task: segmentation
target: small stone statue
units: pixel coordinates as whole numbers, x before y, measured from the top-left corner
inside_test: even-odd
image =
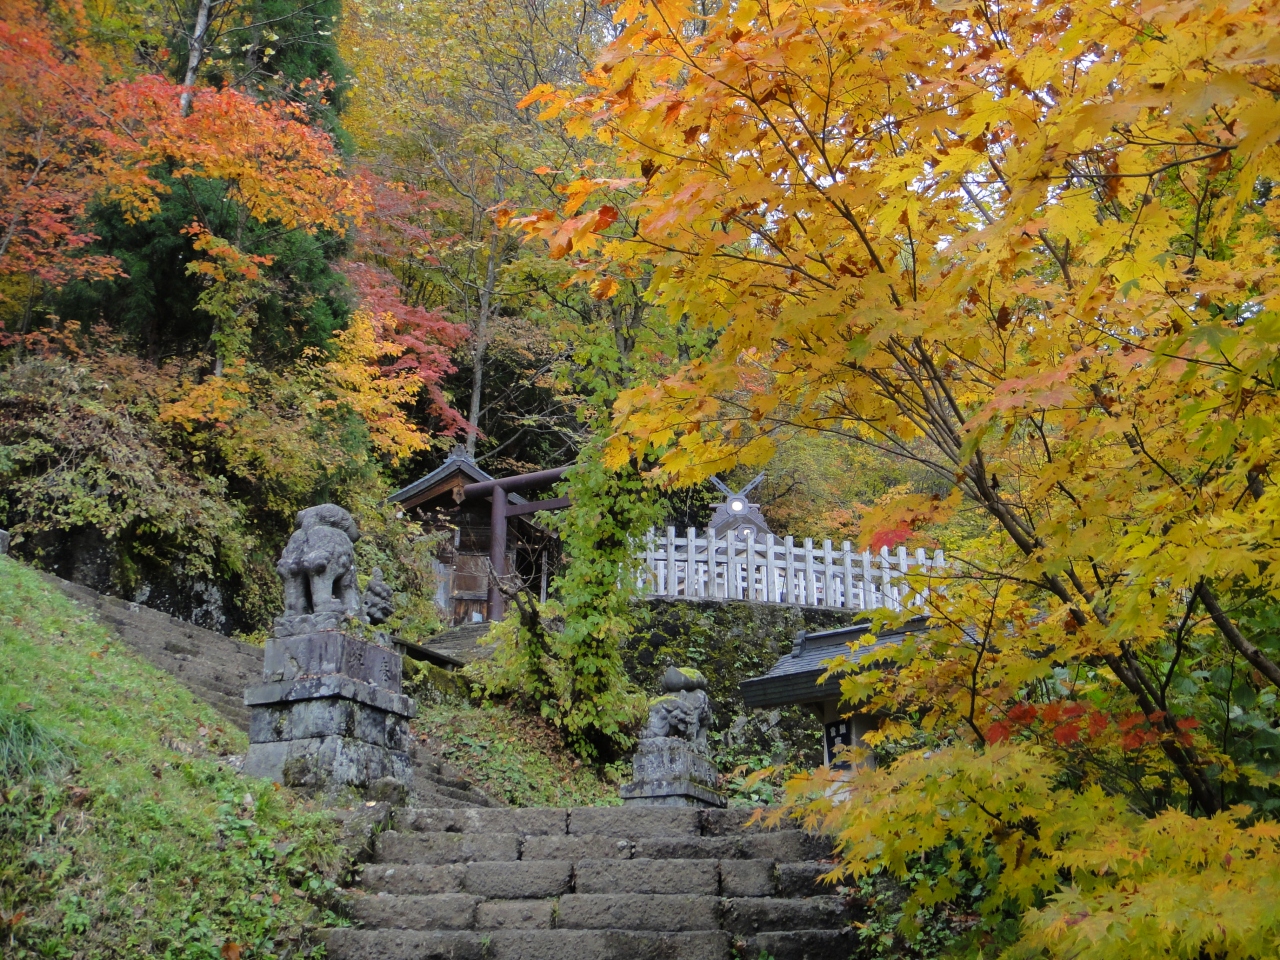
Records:
[[[651,700],[648,721],[640,736],[642,740],[664,737],[678,737],[690,742],[695,750],[704,755],[707,751],[707,733],[712,721],[709,697],[706,692],[707,682],[701,673],[689,668],[682,669],[671,665],[665,673],[662,682],[663,695]]]
[[[362,605],[364,616],[370,624],[377,626],[385,623],[391,616],[394,611],[393,589],[385,582],[381,569],[375,567],[365,589]]]
[[[357,586],[354,551],[354,544],[361,535],[349,512],[335,504],[324,504],[299,511],[298,526],[288,542],[277,565],[277,571],[284,584],[285,613],[277,622],[277,632],[303,632],[320,627],[322,622],[336,626],[344,619],[359,617],[363,611],[363,602]]]
[[[633,760],[633,781],[619,788],[625,804],[725,807],[725,797],[718,787],[719,773],[708,754],[707,735],[713,720],[705,677],[696,670],[671,666],[664,673],[661,684],[663,693],[650,702],[648,721],[641,734]]]

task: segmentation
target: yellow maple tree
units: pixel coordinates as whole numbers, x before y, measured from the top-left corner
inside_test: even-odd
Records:
[[[694,482],[738,462],[761,461],[793,431],[830,431],[924,463],[992,518],[994,533],[968,543],[934,605],[935,629],[843,683],[847,703],[889,719],[872,741],[892,763],[833,784],[823,776],[792,785],[809,816],[841,834],[844,877],[882,869],[906,878],[913,859],[950,850],[947,869],[914,886],[918,908],[960,898],[960,876],[983,877],[982,916],[1016,907],[1023,924],[1010,956],[1247,957],[1274,954],[1279,936],[1275,744],[1248,753],[1212,678],[1231,667],[1226,689],[1247,696],[1260,729],[1274,727],[1280,651],[1265,624],[1280,589],[1280,495],[1273,469],[1280,414],[1280,208],[1272,196],[1280,168],[1280,7],[1277,3],[744,0],[714,10],[676,0],[626,0],[615,9],[620,36],[601,56],[584,92],[537,88],[529,99],[615,147],[632,180],[597,183],[585,170],[571,207],[525,218],[529,233],[606,271],[641,262],[652,270],[652,301],[716,339],[713,353],[619,398],[609,461],[647,460],[674,482]],[[634,230],[612,229],[621,202]]]

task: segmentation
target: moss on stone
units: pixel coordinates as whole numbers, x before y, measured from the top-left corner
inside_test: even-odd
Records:
[[[449,704],[466,704],[471,698],[471,681],[463,673],[449,671],[428,662],[404,659],[405,676],[404,685],[405,692],[415,697],[420,704],[428,705]]]

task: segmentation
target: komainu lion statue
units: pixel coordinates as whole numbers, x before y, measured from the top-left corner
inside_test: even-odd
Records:
[[[353,544],[361,537],[355,522],[348,511],[334,504],[323,504],[301,510],[297,516],[298,526],[288,542],[277,565],[277,571],[283,582],[286,617],[333,613],[354,617],[361,616],[363,605],[357,582]]]
[[[712,722],[712,716],[705,677],[696,670],[671,666],[667,670],[662,679],[663,694],[650,702],[648,721],[640,736],[641,740],[672,737],[689,741],[696,752],[703,753],[707,752],[707,734]]]
[[[394,612],[394,595],[392,587],[384,581],[382,569],[375,567],[367,584],[363,599],[363,614],[370,624],[379,625],[386,623]]]

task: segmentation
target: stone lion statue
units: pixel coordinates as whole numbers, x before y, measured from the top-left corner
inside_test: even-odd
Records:
[[[712,719],[706,679],[699,671],[688,668],[683,669],[672,666],[667,669],[662,681],[663,694],[650,702],[648,721],[640,736],[644,740],[667,737],[679,738],[690,742],[696,751],[704,754],[707,749],[707,735]]]
[[[301,510],[297,516],[298,526],[288,542],[277,565],[277,571],[284,585],[285,617],[331,612],[357,618],[362,612],[362,599],[357,586],[354,551],[354,544],[360,536],[357,526],[348,511],[334,504],[323,504]]]
[[[394,593],[392,588],[383,578],[382,569],[375,567],[367,584],[363,598],[363,614],[370,624],[377,625],[384,624],[394,613]]]

